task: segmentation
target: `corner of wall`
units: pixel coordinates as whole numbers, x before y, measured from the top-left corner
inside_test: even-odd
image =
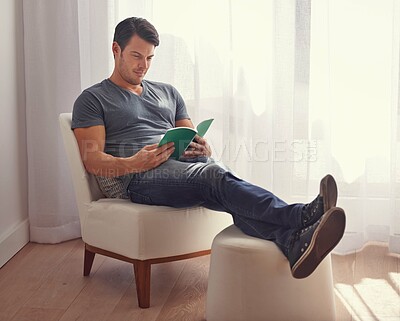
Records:
[[[29,242],[29,221],[30,220],[26,219],[18,224],[12,227],[2,235],[0,235],[0,268],[5,264],[19,251]]]

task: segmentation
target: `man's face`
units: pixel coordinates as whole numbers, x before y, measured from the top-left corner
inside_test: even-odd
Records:
[[[113,50],[115,58],[115,65],[122,79],[132,85],[140,85],[151,64],[151,61],[154,55],[155,46],[139,37],[136,33],[130,40],[122,52],[120,47],[115,41],[113,44]]]

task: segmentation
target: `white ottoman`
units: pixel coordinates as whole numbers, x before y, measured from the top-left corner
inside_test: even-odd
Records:
[[[305,320],[330,321],[335,321],[335,310],[331,261],[330,254],[326,257],[313,274],[307,278],[298,280],[292,277],[287,259],[274,243],[246,235],[233,225],[218,234],[213,241],[212,248],[206,307],[206,321],[276,321],[280,320],[297,321]]]

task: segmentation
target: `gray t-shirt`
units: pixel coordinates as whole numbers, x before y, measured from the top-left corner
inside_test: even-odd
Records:
[[[175,121],[183,119],[189,119],[185,104],[181,96],[173,86],[162,83],[144,80],[142,82],[143,91],[140,96],[118,86],[107,78],[101,82],[83,91],[74,104],[71,129],[101,125],[105,126],[106,138],[104,152],[117,157],[128,157],[133,155],[146,145],[157,143],[167,129],[175,127]],[[130,181],[130,175],[118,177],[122,182],[117,189],[123,189],[123,195]],[[113,197],[124,197],[118,193],[107,193],[103,190],[106,196]],[[101,178],[97,177],[102,188]],[[110,179],[106,179],[109,186]]]

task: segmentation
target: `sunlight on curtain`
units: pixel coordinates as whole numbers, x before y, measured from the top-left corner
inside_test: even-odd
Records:
[[[277,1],[249,0],[200,1],[177,0],[127,1],[119,0],[119,20],[134,15],[147,17],[156,27],[161,35],[161,43],[147,78],[173,84],[183,95],[194,123],[210,117],[216,118],[207,140],[212,144],[215,158],[222,161],[243,178],[269,189],[289,202],[307,202],[316,196],[320,178],[328,172],[333,173],[338,180],[340,193],[339,206],[346,208],[348,223],[345,239],[336,250],[344,252],[359,248],[369,240],[391,241],[391,249],[400,253],[399,122],[399,3],[394,0]]]
[[[399,242],[400,210],[399,204],[400,194],[399,186],[400,180],[398,160],[399,148],[398,130],[399,90],[399,44],[400,40],[399,25],[399,3],[394,0],[379,1],[375,0],[338,0],[332,1],[312,1],[310,105],[309,106],[310,135],[318,141],[318,161],[310,167],[310,178],[317,179],[323,172],[331,171],[338,180],[340,193],[339,206],[346,208],[347,218],[346,236],[337,250],[344,252],[359,248],[368,240],[389,241],[390,234],[392,249],[400,252]]]
[[[299,101],[303,99],[301,95],[295,96],[294,88],[303,88],[307,86],[299,82],[295,84],[295,48],[297,39],[295,34],[296,12],[308,13],[302,19],[309,20],[309,1],[274,1],[252,0],[247,2],[236,0],[215,1],[153,0],[145,6],[138,0],[138,10],[133,1],[120,1],[119,20],[134,15],[142,15],[150,20],[160,32],[161,44],[156,50],[156,56],[147,78],[173,84],[181,93],[187,102],[189,111],[195,124],[205,118],[215,117],[215,121],[211,131],[207,134],[214,151],[214,158],[222,161],[241,176],[257,184],[271,189],[284,198],[296,199],[292,192],[291,181],[292,163],[296,153],[303,153],[305,143],[293,144],[293,108],[295,100]],[[298,199],[307,200],[304,192]]]
[[[179,90],[187,102],[189,112],[195,124],[206,118],[216,118],[207,136],[216,159],[222,161],[243,178],[268,189],[289,202],[307,202],[317,196],[320,178],[328,172],[332,172],[339,182],[339,205],[346,209],[348,221],[345,237],[337,249],[343,253],[359,248],[368,240],[388,241],[391,251],[400,253],[400,90],[400,2],[396,0],[287,0],[218,0],[100,0],[25,0],[24,8],[25,58],[29,187],[29,211],[32,241],[57,242],[79,236],[79,224],[66,162],[58,127],[57,117],[60,112],[70,112],[74,101],[81,90],[109,76],[113,67],[111,43],[116,22],[131,16],[145,17],[154,24],[160,33],[161,41],[147,79],[171,83]]]

